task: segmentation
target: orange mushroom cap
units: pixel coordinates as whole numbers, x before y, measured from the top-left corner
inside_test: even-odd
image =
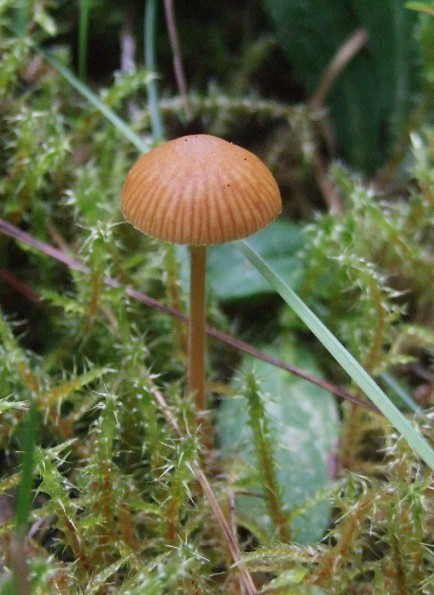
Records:
[[[199,245],[218,244],[248,236],[269,224],[281,211],[281,197],[276,181],[264,163],[252,153],[238,146],[216,137],[208,135],[192,135],[175,139],[153,149],[138,160],[129,172],[121,193],[121,209],[125,219],[138,229],[146,234],[165,241],[182,244]]]

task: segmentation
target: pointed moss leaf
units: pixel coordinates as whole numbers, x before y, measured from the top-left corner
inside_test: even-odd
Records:
[[[305,584],[301,584],[301,581],[307,573],[306,568],[298,568],[298,569],[283,572],[277,577],[269,582],[266,587],[266,592],[272,592],[283,593],[289,595],[326,595],[325,591],[314,585]]]
[[[94,593],[101,592],[101,588],[103,588],[107,583],[108,579],[118,571],[121,567],[127,563],[130,557],[130,554],[128,554],[123,557],[115,561],[107,567],[100,572],[94,575],[90,581],[87,587],[87,591],[88,595],[90,595]]]
[[[214,295],[223,300],[245,299],[253,296],[274,293],[269,285],[260,274],[249,265],[232,243],[211,247],[208,251],[207,274],[207,281]],[[296,255],[303,246],[304,234],[302,228],[295,224],[279,219],[250,238],[251,245],[269,262],[274,264],[273,266],[292,288],[297,288],[301,277],[301,259]]]
[[[246,356],[241,369],[242,376],[253,370],[264,396],[269,445],[270,450],[273,454],[278,489],[283,511],[289,513],[296,508],[304,513],[295,516],[290,523],[291,538],[298,543],[311,543],[321,539],[330,519],[330,504],[324,497],[315,499],[316,495],[332,482],[338,435],[338,423],[337,408],[333,397],[322,389],[263,362]],[[242,396],[225,399],[218,413],[217,431],[223,457],[237,478],[236,489],[243,494],[236,497],[237,514],[240,522],[250,529],[260,540],[262,535],[276,536],[277,532],[266,506],[260,470],[250,425],[246,398]],[[280,348],[264,348],[274,355],[319,375],[313,359],[305,349],[298,345],[296,349],[288,343]]]
[[[26,410],[28,407],[28,401],[13,401],[11,396],[9,396],[5,398],[0,398],[0,414],[3,414],[7,412],[13,411]]]

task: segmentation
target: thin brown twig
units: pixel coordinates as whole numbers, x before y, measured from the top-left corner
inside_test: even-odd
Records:
[[[363,29],[358,29],[348,38],[335,54],[325,70],[316,89],[306,103],[315,110],[323,109],[326,98],[338,77],[357,53],[365,46],[368,40],[368,33]],[[313,166],[317,181],[329,209],[333,214],[341,214],[344,210],[343,204],[339,193],[330,178],[327,169],[320,154],[318,146],[315,151]],[[333,135],[326,119],[319,120],[319,127],[329,150],[333,153],[334,140]]]
[[[191,464],[194,473],[210,505],[214,516],[221,529],[234,563],[240,571],[240,579],[242,580],[245,592],[249,595],[255,595],[257,591],[251,576],[247,568],[242,560],[240,548],[235,534],[225,517],[223,512],[210,484],[199,464],[195,458]],[[176,418],[170,408],[161,392],[154,387],[152,393],[154,398],[166,419],[180,438],[184,437]]]
[[[136,67],[136,40],[134,32],[134,26],[137,20],[136,9],[136,4],[133,0],[129,1],[120,33],[120,71],[128,75],[134,72]],[[127,102],[127,107],[129,115],[129,119],[133,121],[137,119],[140,111],[135,99],[130,98]]]
[[[360,399],[341,387],[325,380],[319,378],[303,370],[265,353],[249,344],[212,327],[206,326],[206,333],[214,338],[267,363],[285,370],[318,386],[337,396],[380,415],[383,414],[371,403]],[[72,269],[87,273],[90,271],[89,267],[62,251],[41,241],[4,220],[0,218],[0,232],[12,238],[23,242],[44,253]],[[123,289],[127,296],[163,313],[187,323],[190,321],[188,316],[133,288],[128,286]],[[115,279],[105,276],[104,283],[111,287],[123,287],[122,283]]]
[[[28,548],[26,535],[21,531],[17,530],[13,536],[10,545],[11,559],[15,577],[15,586],[17,589],[17,595],[31,595],[31,589],[28,562]]]
[[[320,149],[317,147],[313,155],[313,169],[320,189],[331,214],[336,215],[342,215],[344,211],[344,207],[342,201],[339,191],[333,182],[329,173],[328,164],[325,163],[325,160],[321,154]]]
[[[174,72],[178,88],[183,101],[184,110],[187,118],[190,120],[192,119],[192,111],[189,100],[186,79],[183,66],[182,57],[177,29],[173,0],[164,0],[165,15],[169,38],[170,43],[173,55]]]
[[[134,26],[136,19],[134,4],[130,2],[128,9],[125,13],[125,17],[122,26],[120,34],[120,68],[122,73],[129,74],[133,73],[136,67],[136,41],[134,33]]]
[[[339,49],[330,62],[323,74],[317,88],[311,96],[308,102],[311,106],[318,109],[323,106],[325,99],[336,80],[347,65],[353,58],[366,44],[368,40],[368,33],[363,29],[359,29],[354,32],[351,35]]]
[[[39,305],[43,302],[42,297],[35,291],[25,283],[19,279],[15,274],[8,270],[0,266],[0,278],[2,279],[12,287],[13,287],[16,292],[22,295],[29,301]]]
[[[231,529],[233,535],[237,535],[237,525],[236,512],[235,495],[231,485],[228,490],[228,494],[227,499],[228,499],[229,519],[229,525]],[[243,588],[242,579],[243,578],[239,577],[239,586],[241,593]]]

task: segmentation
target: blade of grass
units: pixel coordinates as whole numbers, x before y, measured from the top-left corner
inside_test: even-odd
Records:
[[[421,407],[419,407],[409,394],[399,382],[394,378],[392,374],[384,372],[380,376],[381,379],[388,388],[392,390],[401,401],[411,410],[418,415],[423,416],[426,414]]]
[[[376,383],[347,350],[297,295],[245,241],[239,241],[236,245],[242,253],[263,276],[306,325],[364,393],[385,416],[429,467],[434,471],[434,451],[427,442],[412,426],[408,419],[400,412]]]
[[[27,412],[23,434],[23,450],[20,477],[20,482],[18,487],[15,514],[15,531],[11,543],[11,559],[14,572],[14,580],[15,584],[13,588],[21,595],[31,595],[30,584],[26,552],[27,548],[26,544],[27,526],[29,522],[30,514],[32,507],[32,486],[34,466],[34,460],[36,440],[38,429],[38,411],[32,401]]]
[[[149,146],[133,131],[131,127],[106,105],[101,100],[97,95],[92,92],[88,86],[83,83],[66,67],[41,47],[37,47],[37,50],[43,55],[45,60],[54,68],[84,97],[110,122],[114,125],[116,129],[138,149],[142,153],[149,151]]]
[[[79,21],[78,44],[78,71],[80,80],[85,82],[87,78],[87,67],[88,45],[89,17],[90,14],[91,0],[80,0],[79,7]]]
[[[156,68],[155,55],[155,38],[157,5],[156,0],[147,0],[145,12],[144,31],[145,66],[149,72],[155,72]],[[151,124],[154,140],[160,142],[165,139],[165,134],[159,106],[158,97],[157,81],[155,77],[150,77],[147,83],[148,101]]]

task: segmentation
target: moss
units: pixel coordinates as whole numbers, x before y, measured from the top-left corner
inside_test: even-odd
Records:
[[[330,464],[334,473],[331,485],[291,511],[282,499],[274,438],[254,373],[242,389],[251,396],[248,418],[261,471],[251,471],[266,485],[269,513],[281,530],[275,537],[249,530],[249,520],[237,518],[236,498],[244,488],[225,475],[215,453],[204,453],[199,438],[190,432],[195,409],[185,396],[185,334],[166,312],[144,305],[127,286],[176,307],[183,307],[181,267],[172,253],[123,225],[118,207],[120,187],[136,155],[128,139],[39,55],[36,41],[62,64],[74,67],[74,14],[68,3],[24,2],[0,2],[0,106],[3,117],[0,127],[0,218],[29,234],[30,242],[0,234],[0,490],[1,590],[13,592],[11,573],[26,567],[16,553],[15,500],[23,478],[22,461],[30,403],[35,407],[37,428],[27,518],[25,562],[32,593],[236,593],[249,570],[258,589],[287,593],[429,593],[433,587],[433,527],[432,474],[383,418],[347,402],[339,405],[339,452]],[[421,433],[432,443],[433,264],[432,252],[434,132],[422,121],[410,139],[411,165],[404,161],[394,186],[376,188],[340,163],[318,173],[316,158],[323,153],[322,117],[305,105],[287,105],[249,93],[249,85],[274,47],[269,37],[258,24],[259,41],[246,34],[242,53],[230,66],[220,61],[218,73],[225,83],[204,92],[205,65],[201,63],[191,96],[193,123],[180,119],[180,100],[173,92],[161,100],[161,110],[171,135],[190,127],[215,129],[256,149],[274,168],[288,203],[286,209],[306,230],[304,244],[297,257],[303,297],[381,384],[392,378],[407,402],[396,401]],[[315,347],[293,314],[258,295],[247,301],[222,304],[211,298],[209,317],[224,327],[242,329],[251,342],[264,326],[252,321],[265,307],[272,332],[308,349],[317,369],[343,388],[354,390],[324,352]],[[114,75],[110,74],[89,83],[98,98],[128,121],[131,131],[153,144],[145,87],[150,74],[143,69]],[[320,543],[291,543],[282,516],[307,518],[314,503],[330,500],[333,517]],[[212,417],[222,400],[233,396],[230,375],[239,375],[239,358],[219,351],[211,341],[213,371],[210,384],[216,395]],[[213,493],[231,526],[238,526],[235,555],[223,533],[214,501],[201,489],[197,467],[205,470]],[[326,210],[320,190],[325,176],[335,191],[341,212]],[[212,36],[233,39],[234,22],[229,33],[213,25]],[[105,25],[116,29],[123,17],[119,8]],[[62,251],[64,264],[57,261],[47,245]],[[95,16],[106,18],[102,3],[97,3]],[[233,565],[239,547],[243,560]],[[236,85],[239,64],[244,78]],[[172,68],[170,55],[162,68]]]

